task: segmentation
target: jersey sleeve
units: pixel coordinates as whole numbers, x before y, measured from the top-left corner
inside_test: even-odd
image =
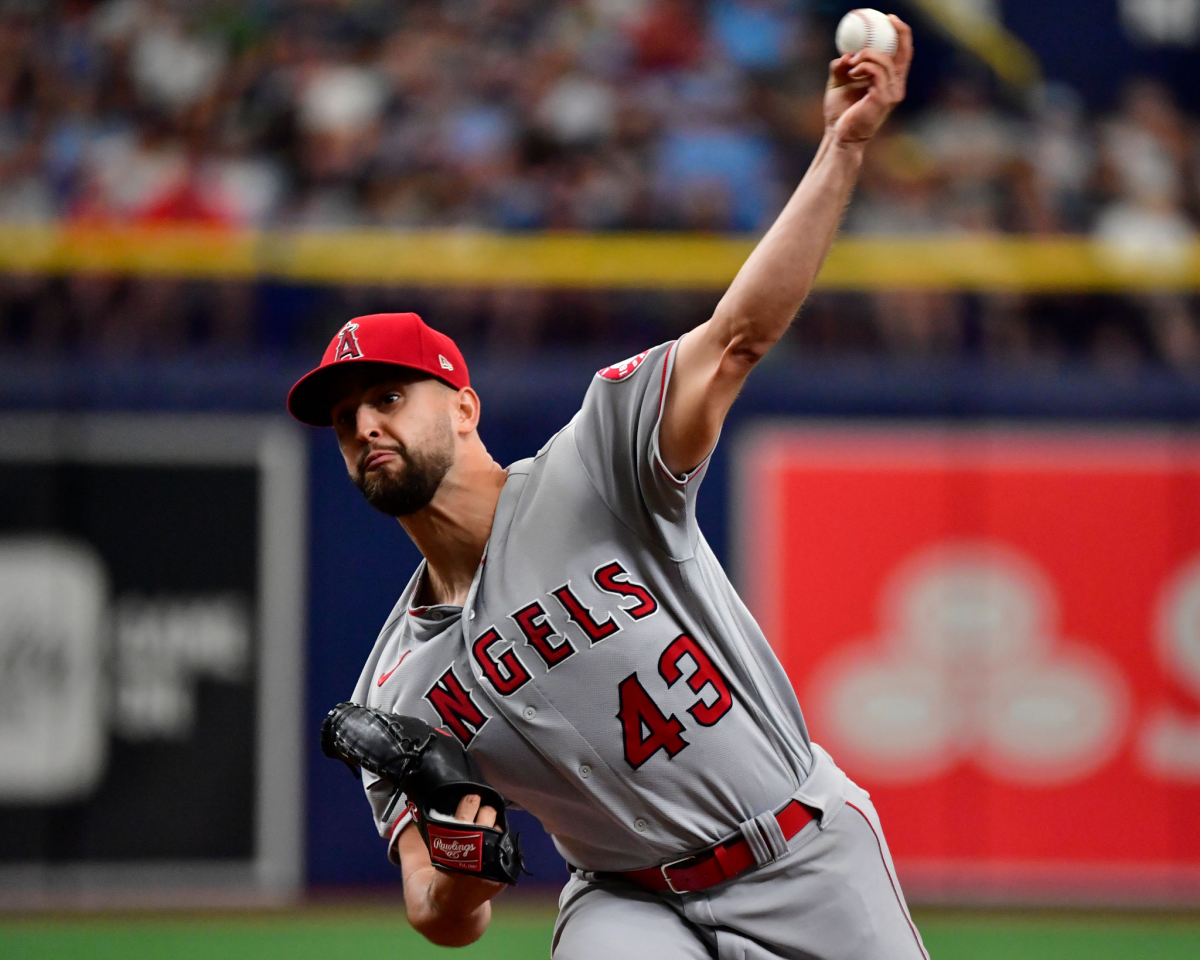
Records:
[[[661,458],[659,435],[664,401],[674,364],[677,341],[672,341],[596,373],[573,424],[574,440],[587,475],[610,509],[645,536],[659,542],[675,560],[690,558],[698,539],[694,508],[698,489],[709,462],[709,456],[687,475],[672,475]]]
[[[394,789],[391,784],[369,771],[360,768],[361,782],[368,801],[377,831],[387,842],[387,856],[397,867],[400,863],[396,844],[403,829],[412,819],[403,794],[393,803]],[[379,667],[380,656],[387,646],[387,624],[391,624],[398,612],[406,609],[412,586],[410,582],[388,619],[361,672],[350,702],[372,706],[370,696]]]
[[[363,789],[371,806],[376,827],[381,837],[386,841],[388,858],[396,865],[400,864],[397,842],[405,826],[412,822],[412,816],[407,806],[406,797],[402,795],[393,803],[394,795],[394,787],[386,781],[363,769],[362,774]]]

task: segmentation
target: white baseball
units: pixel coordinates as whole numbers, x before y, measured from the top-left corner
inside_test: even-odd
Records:
[[[864,48],[876,49],[894,56],[898,48],[898,32],[886,15],[877,10],[868,8],[853,9],[843,17],[836,30],[835,43],[838,50],[843,55],[852,54]]]

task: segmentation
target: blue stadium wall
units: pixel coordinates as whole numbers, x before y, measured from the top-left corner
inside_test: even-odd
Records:
[[[719,556],[725,557],[728,537],[727,502],[731,442],[748,420],[771,417],[984,421],[997,420],[1170,424],[1191,430],[1200,416],[1200,382],[1161,371],[1107,375],[1069,369],[1018,374],[986,365],[799,361],[773,357],[753,377],[734,409],[699,500],[700,523]],[[329,431],[311,431],[308,669],[306,697],[308,878],[314,887],[398,884],[399,872],[386,861],[359,787],[343,767],[321,757],[316,733],[326,709],[348,696],[378,630],[419,558],[400,528],[372,511],[349,482]],[[0,410],[111,410],[281,413],[287,388],[304,369],[291,363],[182,361],[166,363],[0,360]],[[498,460],[506,463],[534,453],[576,410],[595,368],[619,358],[606,355],[543,354],[499,360],[473,359],[473,380],[484,401],[483,438]],[[565,878],[565,866],[535,822],[519,815],[535,883],[557,884]]]

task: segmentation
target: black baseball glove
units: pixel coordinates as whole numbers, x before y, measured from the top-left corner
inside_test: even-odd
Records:
[[[404,793],[435,867],[514,885],[524,867],[517,836],[508,829],[504,799],[486,780],[475,761],[449,732],[437,730],[418,718],[386,713],[352,703],[341,703],[329,712],[321,727],[321,746],[325,756],[344,761],[357,774],[360,766],[394,785],[396,789],[393,801]],[[469,793],[481,796],[481,804],[494,807],[497,818],[495,827],[464,823],[453,818],[460,800]]]

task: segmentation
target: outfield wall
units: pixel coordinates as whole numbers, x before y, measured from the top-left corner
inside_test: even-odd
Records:
[[[700,522],[719,555],[731,562],[740,557],[738,574],[753,597],[763,578],[747,564],[752,550],[730,548],[751,527],[737,524],[731,495],[738,472],[735,454],[765,422],[859,430],[866,424],[919,426],[943,437],[947,425],[971,429],[1040,425],[1073,433],[1085,426],[1189,443],[1200,409],[1200,383],[1164,373],[1111,376],[1064,371],[1020,374],[967,365],[825,364],[772,360],[756,373],[735,408],[700,497]],[[313,887],[397,883],[399,873],[385,861],[357,784],[343,768],[320,757],[315,734],[325,711],[349,693],[375,634],[418,558],[400,530],[374,514],[348,482],[329,433],[304,430],[308,438],[306,672],[301,743],[306,758],[303,849],[296,852]],[[39,363],[0,361],[0,409],[19,417],[54,409],[61,425],[95,412],[281,413],[283,395],[299,369],[287,365],[180,362],[176,364]],[[471,358],[474,381],[486,404],[481,434],[498,459],[505,462],[531,454],[573,414],[595,368],[619,357],[549,354],[502,362]],[[1063,887],[1063,875],[1037,873],[1045,864],[1033,864],[1024,879],[990,857],[987,846],[975,850],[976,883],[969,891],[942,859],[914,855],[908,866],[915,885],[929,897],[978,896],[1005,899],[1130,898],[1169,900],[1194,896],[1195,853],[1182,826],[1178,837],[1164,836],[1153,850],[1159,870],[1150,880],[1109,857],[1106,885]],[[1090,815],[1119,817],[1117,785],[1129,783],[1127,764],[1136,746],[1129,731],[1143,727],[1154,704],[1169,706],[1185,719],[1200,711],[1191,687],[1166,679],[1147,686],[1135,677],[1122,687],[1129,718],[1117,747],[1085,768],[1095,796]],[[843,744],[848,766],[879,796],[884,815],[907,818],[894,829],[904,849],[922,852],[903,804],[890,814],[888,777]],[[1171,823],[1195,822],[1200,808],[1196,787],[1184,785],[1143,815]],[[559,882],[564,868],[536,827],[524,826],[536,882]],[[1185,508],[1155,536],[1174,536],[1171,557],[1188,556],[1195,513]],[[1007,812],[1012,799],[977,777],[967,794],[975,804],[996,802]],[[929,836],[952,836],[959,817],[941,801]],[[939,790],[954,789],[952,777],[974,777],[969,758]],[[1024,810],[1043,793],[1028,785],[1019,787]],[[901,785],[909,797],[933,796],[927,784]],[[817,740],[829,722],[815,703],[812,710]],[[1068,575],[1072,584],[1087,579],[1087,556]],[[1149,631],[1129,642],[1146,644],[1147,659],[1156,656]],[[874,597],[885,575],[861,587]],[[1093,597],[1100,619],[1109,592]],[[244,421],[217,421],[236,433]],[[836,613],[820,613],[824,623],[837,622]],[[1083,856],[1084,873],[1096,860]],[[1104,562],[1121,563],[1120,553]]]

